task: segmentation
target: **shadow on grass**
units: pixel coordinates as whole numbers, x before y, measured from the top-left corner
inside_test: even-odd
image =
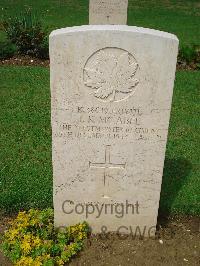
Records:
[[[167,218],[168,216],[173,214],[172,211],[172,207],[175,200],[179,191],[180,191],[182,187],[187,181],[187,180],[192,168],[192,163],[184,158],[171,159],[166,157],[164,167],[163,177],[161,191],[160,205],[158,219],[160,221]],[[181,206],[178,208],[184,210],[190,207],[188,206],[187,205],[187,201],[185,202],[181,202]]]

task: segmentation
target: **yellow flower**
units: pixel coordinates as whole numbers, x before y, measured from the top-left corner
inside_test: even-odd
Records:
[[[16,221],[20,222],[18,221],[23,221],[23,220],[28,218],[28,216],[25,211],[23,212],[19,212],[17,217],[16,220]]]
[[[27,212],[19,212],[17,218],[13,220],[10,224],[11,226],[9,230],[5,232],[4,242],[9,244],[13,244],[11,247],[14,252],[17,247],[18,250],[18,245],[14,245],[20,243],[20,258],[15,264],[15,266],[41,266],[51,261],[52,262],[54,261],[56,266],[64,266],[65,262],[69,261],[72,256],[77,253],[79,249],[79,245],[77,244],[77,240],[80,240],[80,242],[87,237],[87,228],[88,228],[86,223],[80,223],[73,226],[66,227],[66,231],[61,231],[61,234],[58,234],[58,242],[61,253],[64,259],[59,256],[52,256],[48,252],[39,256],[32,258],[31,256],[35,248],[38,248],[38,251],[42,251],[42,247],[44,246],[45,250],[50,250],[54,246],[55,240],[54,238],[50,239],[43,239],[37,236],[38,228],[43,233],[43,224],[40,224],[40,210],[31,210]],[[52,216],[48,223],[47,228],[49,234],[54,231],[54,226]],[[75,240],[68,245],[63,243],[62,240],[66,238],[66,243],[70,239]],[[47,225],[44,222],[45,227]]]
[[[25,256],[21,257],[21,259],[14,265],[17,266],[33,266],[34,264],[33,263],[33,259],[30,257],[26,257]]]
[[[42,260],[41,262],[42,258],[39,256],[38,256],[33,263],[32,266],[42,266]]]
[[[47,254],[46,257],[48,259],[50,259],[50,254]]]
[[[25,254],[28,254],[31,250],[31,244],[29,242],[23,241],[21,245],[21,248]]]
[[[17,218],[17,219],[21,219],[25,217],[26,215],[26,211],[22,211],[24,212],[19,212]]]
[[[27,234],[23,236],[25,242],[29,242],[30,243],[32,239],[32,235],[31,234]]]
[[[37,219],[31,219],[30,223],[33,227],[34,226],[39,223],[39,220]]]
[[[42,266],[42,262],[38,261],[34,261],[36,262],[33,262],[32,266]]]
[[[50,255],[51,254],[44,254],[43,256],[43,260],[47,260],[51,258]]]
[[[5,236],[9,238],[8,239],[12,241],[13,240],[14,240],[19,233],[19,230],[17,229],[11,229],[7,231],[6,230]]]
[[[64,261],[61,259],[57,261],[57,263],[59,266],[63,266],[64,265]]]
[[[26,227],[29,226],[29,222],[28,218],[23,218],[25,219],[21,220],[21,225],[22,227]]]
[[[17,217],[13,223],[14,224],[18,227],[27,227],[29,224],[29,216],[25,211],[23,212],[19,212],[18,216]]]
[[[71,227],[71,231],[73,234],[76,230],[74,227]]]
[[[38,247],[40,246],[42,242],[40,238],[39,237],[35,237],[34,239],[33,237],[33,246]]]

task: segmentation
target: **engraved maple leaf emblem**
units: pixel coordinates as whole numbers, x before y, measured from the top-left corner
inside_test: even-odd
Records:
[[[133,92],[135,86],[140,82],[134,77],[137,70],[138,66],[137,62],[131,60],[128,52],[124,51],[118,56],[111,53],[107,53],[103,51],[100,51],[97,57],[92,64],[88,67],[86,66],[84,70],[85,72],[85,85],[95,90],[94,95],[98,98],[105,100],[109,98],[109,101],[115,101],[116,93],[128,94]]]

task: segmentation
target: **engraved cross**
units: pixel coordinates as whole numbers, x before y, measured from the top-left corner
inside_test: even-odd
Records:
[[[92,168],[97,168],[104,169],[104,185],[105,187],[107,173],[106,173],[107,171],[105,170],[112,169],[125,169],[125,163],[123,164],[117,164],[111,163],[110,156],[110,150],[111,146],[109,145],[107,145],[105,151],[105,161],[102,163],[93,163],[89,162],[89,167]]]

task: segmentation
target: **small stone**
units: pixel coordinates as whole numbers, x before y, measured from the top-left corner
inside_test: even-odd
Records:
[[[159,242],[161,244],[163,244],[163,240],[160,239]]]
[[[33,63],[33,60],[31,60],[31,63]]]
[[[188,262],[188,260],[186,258],[182,259],[186,262]]]

